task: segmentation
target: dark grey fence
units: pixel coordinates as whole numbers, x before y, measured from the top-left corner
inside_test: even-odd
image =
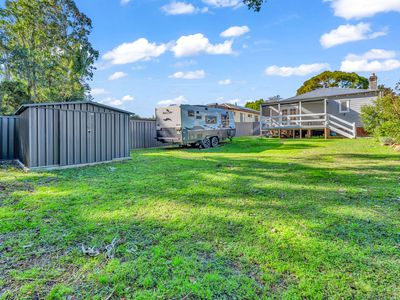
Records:
[[[166,146],[167,144],[160,143],[156,139],[156,124],[155,120],[130,120],[129,127],[129,149],[137,149],[150,148]]]
[[[73,165],[106,161],[129,156],[128,149],[138,149],[168,146],[156,140],[156,122],[152,120],[128,120],[128,115],[117,111],[113,111],[100,107],[91,107],[91,104],[83,105],[74,104],[74,107],[55,106],[35,107],[29,107],[18,116],[8,117],[0,117],[0,159],[20,159],[27,167],[58,166]],[[237,136],[256,136],[260,134],[259,122],[250,122],[248,123],[236,123]]]
[[[18,136],[17,134],[19,126],[19,119],[16,117],[0,117],[0,160],[6,160],[17,159],[19,155],[18,152]]]
[[[256,136],[260,135],[260,123],[258,122],[246,122],[244,123],[236,123],[236,135],[237,137],[252,136]]]

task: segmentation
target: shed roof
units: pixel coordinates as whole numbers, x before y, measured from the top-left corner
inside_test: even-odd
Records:
[[[42,107],[52,105],[58,105],[79,104],[88,104],[108,109],[118,112],[128,114],[132,114],[132,112],[127,111],[110,106],[102,104],[97,102],[89,101],[74,101],[72,102],[63,102],[45,103],[41,103],[25,104],[21,105],[15,113],[15,115],[19,115],[20,114],[25,110],[30,107]]]
[[[332,98],[340,96],[344,96],[351,95],[349,96],[364,95],[370,93],[374,93],[376,94],[380,91],[376,90],[363,89],[345,88],[332,88],[322,88],[314,90],[310,92],[289,98],[266,103],[262,105],[267,105],[271,103],[288,103],[302,101],[310,101],[314,100]]]

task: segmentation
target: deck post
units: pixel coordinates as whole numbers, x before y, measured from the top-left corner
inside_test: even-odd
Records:
[[[328,139],[329,134],[330,134],[328,127],[327,110],[327,100],[325,97],[324,102],[324,108],[325,120],[324,133],[325,139]]]
[[[301,129],[302,127],[302,103],[303,102],[299,101],[299,113],[300,117],[299,118],[300,122],[299,123]]]
[[[324,128],[324,133],[325,139],[328,139],[330,134],[330,132],[329,128]]]
[[[282,120],[281,109],[281,105],[282,104],[278,103],[278,109],[279,117],[278,121],[279,119],[279,125],[278,123],[279,129],[279,140],[281,137],[281,130]]]
[[[299,121],[300,133],[300,139],[302,139],[302,101],[299,101],[299,115],[300,115],[299,120],[300,122]]]

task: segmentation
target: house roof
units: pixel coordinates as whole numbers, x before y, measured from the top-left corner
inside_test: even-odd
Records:
[[[208,106],[225,108],[231,110],[241,111],[254,114],[260,114],[260,112],[256,110],[248,108],[241,106],[236,105],[228,103],[224,103],[220,104],[217,103],[213,104],[209,104]]]
[[[302,101],[309,101],[323,99],[331,98],[350,95],[354,96],[359,95],[364,95],[368,93],[378,93],[378,90],[359,89],[347,88],[320,88],[307,93],[292,97],[287,99],[279,100],[273,102],[269,102],[262,105],[273,103],[288,103]]]
[[[128,114],[132,114],[132,112],[127,111],[123,110],[110,106],[102,104],[97,102],[87,101],[75,101],[71,102],[63,102],[45,103],[41,103],[25,104],[21,105],[15,113],[15,115],[19,115],[20,114],[28,108],[31,107],[40,107],[52,105],[56,105],[77,104],[88,104],[108,109],[122,113]]]

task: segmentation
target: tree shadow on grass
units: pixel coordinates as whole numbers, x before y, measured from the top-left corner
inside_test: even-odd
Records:
[[[302,150],[320,147],[322,147],[321,143],[327,144],[331,141],[311,140],[304,141],[296,140],[291,140],[289,141],[277,139],[253,138],[236,138],[231,142],[226,142],[222,143],[219,147],[215,148],[204,149],[183,147],[170,147],[162,149],[162,151],[174,151],[178,150],[190,153],[194,152],[209,153],[227,153],[225,154],[234,153],[261,153],[267,151],[274,150],[285,151]]]
[[[395,297],[398,269],[395,263],[400,257],[395,247],[399,240],[398,204],[395,199],[398,170],[388,168],[392,162],[370,165],[324,165],[312,166],[307,163],[277,161],[267,155],[261,161],[257,158],[229,158],[209,155],[203,159],[178,156],[179,152],[169,152],[168,156],[156,151],[136,153],[132,161],[112,165],[116,168],[113,172],[106,166],[52,172],[40,176],[55,176],[58,180],[41,187],[35,194],[21,199],[20,210],[25,205],[32,208],[26,214],[30,228],[39,231],[31,237],[21,223],[14,232],[17,236],[2,245],[11,249],[6,257],[19,257],[22,264],[16,266],[16,270],[27,271],[33,266],[39,268],[39,277],[51,280],[59,279],[75,289],[73,295],[106,296],[113,291],[116,297],[129,295],[170,298],[231,298],[246,299],[266,297],[316,298],[365,297],[376,298]],[[115,250],[115,259],[107,260],[104,253],[95,258],[85,257],[80,251],[81,243],[98,249],[110,243],[116,235],[123,240]],[[35,250],[55,246],[66,252],[55,252],[46,260],[36,261],[21,248],[30,242],[29,238],[35,243],[28,251],[34,254]],[[52,287],[48,281],[37,282],[36,291],[45,291]],[[75,274],[90,274],[84,279],[75,280]],[[57,266],[61,275],[48,275]],[[12,279],[17,288],[25,281]],[[7,219],[10,224],[21,221]],[[370,172],[380,171],[379,177]],[[375,207],[384,203],[384,208]]]

